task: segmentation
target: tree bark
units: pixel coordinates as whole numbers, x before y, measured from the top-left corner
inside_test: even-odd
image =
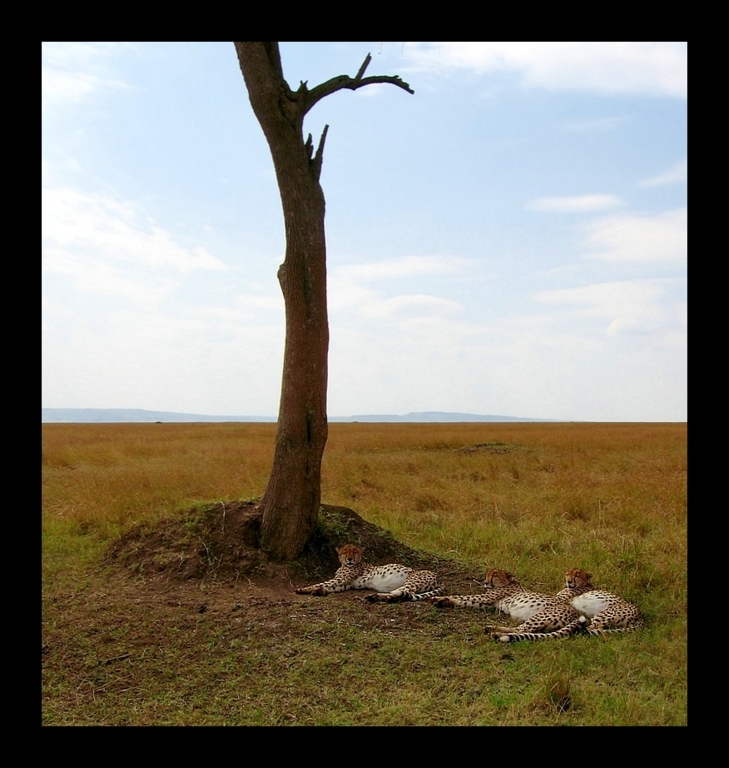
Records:
[[[310,90],[303,81],[296,92],[292,91],[283,76],[278,42],[236,42],[235,46],[252,107],[270,147],[283,207],[286,241],[285,258],[277,273],[285,303],[286,333],[282,385],[273,468],[260,505],[262,510],[262,546],[277,560],[293,560],[300,554],[316,524],[320,505],[321,461],[328,434],[326,410],[328,351],[329,339],[326,288],[325,199],[319,180],[327,125],[314,155],[311,137],[303,141],[303,121],[306,114],[317,101],[342,88],[355,89],[374,82],[390,82],[412,92],[398,77],[382,76],[362,78],[370,59],[369,55],[355,77],[338,76]]]

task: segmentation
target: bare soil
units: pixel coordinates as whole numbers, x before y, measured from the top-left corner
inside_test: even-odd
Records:
[[[452,586],[472,587],[476,577],[457,563],[414,550],[397,541],[386,531],[366,521],[350,508],[322,505],[319,525],[302,555],[296,561],[284,564],[273,562],[260,547],[260,513],[256,503],[243,501],[216,504],[191,510],[184,515],[164,520],[153,525],[141,525],[129,531],[110,547],[105,561],[113,568],[140,578],[152,587],[183,589],[187,585],[197,590],[202,582],[225,586],[246,584],[261,594],[289,595],[292,601],[303,599],[293,593],[297,587],[332,577],[339,566],[336,548],[348,542],[363,547],[366,560],[374,564],[398,562],[415,568],[435,570]]]
[[[131,529],[109,548],[105,560],[116,601],[122,603],[131,599],[135,606],[148,602],[148,611],[157,611],[160,603],[205,613],[235,613],[238,621],[261,623],[270,620],[274,606],[285,607],[300,603],[362,603],[369,590],[350,591],[324,598],[296,595],[296,588],[332,577],[339,566],[336,548],[348,542],[363,547],[366,560],[374,564],[401,563],[415,568],[435,570],[450,593],[477,591],[484,574],[477,575],[455,562],[417,551],[399,542],[388,532],[366,521],[350,508],[322,504],[319,525],[302,555],[296,561],[282,564],[272,561],[260,547],[261,515],[255,503],[242,501],[215,504],[190,510],[187,514]],[[410,617],[417,618],[414,612],[403,611],[400,628],[405,629]],[[361,609],[371,615],[371,607],[365,603]]]
[[[44,589],[42,664],[44,684],[43,717],[47,724],[125,724],[167,722],[165,716],[147,709],[166,691],[177,691],[177,670],[208,670],[211,664],[224,665],[234,647],[238,659],[264,651],[272,666],[290,664],[292,653],[303,659],[326,651],[335,640],[327,627],[356,627],[373,649],[401,638],[407,643],[438,642],[455,632],[466,645],[486,642],[480,617],[468,612],[438,611],[427,601],[386,606],[367,604],[362,599],[369,591],[349,591],[323,598],[295,594],[296,587],[331,577],[338,566],[335,548],[349,541],[363,547],[368,563],[396,562],[437,571],[450,592],[477,592],[476,575],[465,570],[461,565],[408,548],[346,507],[323,506],[319,527],[303,555],[295,563],[272,563],[258,545],[261,518],[254,503],[235,502],[194,509],[183,515],[130,530],[110,547],[100,568],[75,581],[49,582]],[[185,701],[216,697],[207,677],[189,683]],[[173,717],[173,722],[209,722],[193,712]],[[342,655],[338,644],[328,656]]]

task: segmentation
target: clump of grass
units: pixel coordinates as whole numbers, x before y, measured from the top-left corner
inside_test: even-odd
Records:
[[[558,714],[563,714],[572,708],[573,704],[571,693],[570,680],[560,674],[548,680],[546,687],[546,694],[548,702]]]

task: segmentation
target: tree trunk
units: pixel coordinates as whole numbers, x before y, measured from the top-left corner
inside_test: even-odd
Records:
[[[328,434],[326,411],[327,367],[329,337],[326,292],[325,199],[302,136],[303,115],[299,115],[295,102],[288,105],[276,43],[236,43],[239,60],[253,108],[270,146],[282,202],[285,224],[286,244],[285,258],[277,273],[285,303],[286,333],[282,385],[273,469],[262,501],[262,544],[275,559],[289,560],[298,556],[316,524],[320,503],[321,461]]]
[[[371,58],[369,53],[354,79],[341,74],[310,90],[304,81],[294,93],[284,79],[277,42],[236,42],[235,46],[252,107],[269,144],[281,197],[285,223],[286,247],[284,263],[279,267],[278,276],[285,302],[286,332],[282,387],[273,468],[262,501],[262,544],[276,560],[293,560],[300,554],[316,524],[320,505],[321,461],[328,434],[326,410],[328,347],[329,339],[326,290],[325,201],[319,179],[327,129],[326,125],[315,154],[310,136],[303,141],[303,121],[308,110],[324,97],[344,88],[352,90],[374,83],[392,83],[412,93],[408,85],[395,76],[363,77]]]

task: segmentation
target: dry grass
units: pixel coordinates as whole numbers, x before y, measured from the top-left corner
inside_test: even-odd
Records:
[[[199,639],[215,647],[215,663],[246,683],[245,695],[226,684],[210,693],[193,668],[179,673],[196,697],[196,710],[185,710],[170,680],[161,689],[149,678],[147,702],[119,711],[123,695],[105,715],[102,700],[93,714],[82,714],[87,698],[76,705],[62,666],[44,679],[46,722],[384,722],[395,716],[413,723],[464,723],[686,724],[686,424],[331,424],[323,471],[322,501],[348,506],[410,546],[453,557],[482,572],[489,567],[507,567],[533,588],[556,591],[568,566],[592,570],[595,585],[615,591],[639,605],[649,621],[646,631],[605,641],[586,639],[510,647],[507,654],[482,638],[483,616],[444,616],[426,606],[416,608],[426,634],[449,626],[435,647],[421,648],[416,624],[396,638],[374,625],[347,630],[346,623],[357,622],[359,606],[349,603],[312,604],[308,635],[287,628],[279,646],[256,649],[251,628],[245,642],[233,633],[217,646],[221,626],[195,624]],[[98,555],[112,538],[138,522],[155,520],[203,501],[245,499],[262,494],[272,459],[275,424],[56,425],[43,426],[44,641],[78,625],[89,598],[72,599],[86,588],[99,595]],[[355,713],[333,681],[342,684],[342,676],[375,693],[379,709],[363,697]],[[389,649],[363,671],[358,638],[363,631],[365,644]],[[320,612],[336,610],[341,607],[336,630],[319,635]],[[173,644],[164,651],[184,666],[189,648]],[[253,687],[242,663],[260,668],[261,688]],[[270,707],[283,707],[290,715],[273,718]],[[394,654],[399,659],[394,672],[386,659]],[[412,607],[392,605],[393,616]],[[262,631],[262,642],[271,644],[271,631]],[[292,671],[278,681],[282,663]],[[449,679],[441,681],[443,664],[449,666]],[[388,675],[398,682],[393,693]]]

